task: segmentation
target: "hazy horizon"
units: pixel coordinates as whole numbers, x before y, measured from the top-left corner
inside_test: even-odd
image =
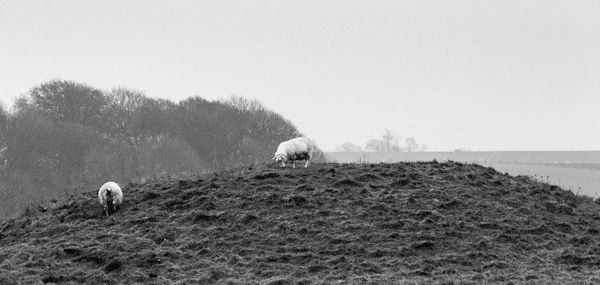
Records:
[[[195,95],[212,100],[236,95],[259,100],[268,108],[284,116],[328,152],[345,141],[364,147],[369,139],[378,138],[387,130],[428,145],[428,151],[450,151],[457,149],[480,151],[525,150],[600,150],[600,1],[433,1],[419,2],[389,1],[259,1],[245,2],[223,1],[0,1],[0,101],[10,106],[13,99],[36,85],[57,78],[82,82],[105,90],[120,86],[143,91],[147,96],[178,101]]]

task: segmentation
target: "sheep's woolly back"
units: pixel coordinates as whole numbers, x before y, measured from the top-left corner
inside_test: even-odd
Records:
[[[314,149],[313,142],[309,138],[303,137],[299,137],[301,138],[297,138],[283,142],[279,145],[275,154],[275,157],[282,156],[286,157],[294,153],[308,153],[311,157]]]
[[[122,191],[119,185],[114,182],[108,182],[104,184],[103,184],[98,193],[99,200],[102,205],[106,205],[107,203],[107,190],[110,190],[111,194],[113,198],[113,203],[118,205],[122,203],[123,197]]]

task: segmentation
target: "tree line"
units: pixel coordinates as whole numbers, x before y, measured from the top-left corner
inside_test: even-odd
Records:
[[[401,144],[401,137],[397,134],[393,133],[389,130],[386,130],[380,139],[372,139],[367,142],[364,148],[350,142],[346,142],[334,148],[336,152],[361,152],[365,151],[370,152],[410,152],[423,151],[427,150],[427,146],[424,144],[419,144],[414,137],[407,137],[405,140],[404,145]]]
[[[199,173],[225,169],[270,160],[279,142],[301,135],[293,124],[278,114],[265,108],[260,102],[240,97],[232,97],[225,100],[209,101],[199,97],[192,97],[177,103],[168,100],[149,98],[139,91],[123,88],[101,90],[83,83],[64,80],[54,80],[38,85],[16,100],[10,111],[3,107],[0,112],[0,217],[17,211],[26,202],[60,197],[66,193],[94,188],[109,180],[123,182],[166,174],[183,173]]]

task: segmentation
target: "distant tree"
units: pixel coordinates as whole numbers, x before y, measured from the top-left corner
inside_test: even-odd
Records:
[[[279,143],[294,137],[302,136],[294,125],[290,121],[285,119],[280,115],[273,112],[264,107],[259,101],[237,96],[233,96],[226,100],[221,102],[230,107],[235,111],[231,114],[232,120],[239,127],[237,133],[243,135],[236,138],[240,140],[237,145],[238,153],[237,161],[243,163],[250,163],[264,161],[270,159]]]
[[[221,100],[220,102],[227,105],[231,106],[235,110],[239,112],[256,113],[265,110],[264,106],[258,100],[245,98],[246,97],[237,96],[233,95],[226,100]]]
[[[6,130],[9,119],[10,116],[8,111],[4,105],[0,103],[0,139],[4,138],[4,134]]]
[[[362,150],[362,148],[361,147],[350,142],[346,142],[336,147],[335,150],[337,152],[361,152]]]
[[[408,152],[412,152],[418,150],[419,146],[419,145],[414,137],[409,137],[405,140],[406,146],[407,153]]]
[[[165,138],[165,136],[171,133],[172,122],[170,116],[175,107],[174,103],[168,100],[162,99],[152,99],[145,102],[141,109],[138,117],[136,117],[135,123],[135,127],[138,131],[138,135],[147,140],[155,141],[159,141]]]
[[[21,110],[12,117],[7,128],[6,155],[6,162],[10,171],[20,171],[31,176],[34,182],[49,185],[71,185],[72,180],[81,173],[84,166],[84,159],[87,152],[94,148],[95,144],[101,139],[100,135],[92,128],[81,124],[68,122],[60,123],[53,122],[37,112],[30,110]]]
[[[65,185],[69,186],[74,185],[73,181],[80,180],[85,164],[85,157],[88,152],[95,148],[96,144],[102,140],[101,135],[94,129],[90,127],[75,123],[68,122],[55,125],[52,140],[54,149],[52,151],[56,158],[56,169],[58,176],[60,185]]]
[[[366,151],[375,152],[383,152],[384,150],[383,141],[379,139],[371,139],[366,143],[365,148]]]
[[[43,114],[46,117],[56,122],[72,122],[97,127],[103,125],[105,117],[103,111],[106,105],[106,98],[100,90],[81,83],[63,80],[53,80],[35,87],[30,90],[26,96],[17,100],[16,108],[23,108],[28,106]]]
[[[367,151],[378,152],[399,152],[403,151],[403,150],[399,143],[400,139],[400,136],[392,133],[390,130],[386,130],[381,139],[373,139],[367,142],[365,148]]]
[[[400,136],[398,135],[392,134],[391,130],[386,130],[382,138],[385,153],[386,152],[396,152],[400,150],[400,144],[399,146]]]
[[[276,113],[265,108],[259,101],[237,96],[232,96],[227,100],[222,102],[227,105],[231,106],[240,115],[242,129],[247,131],[246,133],[261,141],[261,143],[274,145],[279,143],[281,139],[287,139],[299,136],[301,135],[295,126],[288,120]]]
[[[56,156],[53,153],[53,148],[54,142],[52,138],[55,130],[55,123],[49,120],[38,113],[30,110],[22,110],[13,115],[7,125],[6,134],[6,158],[9,170],[10,171],[22,170],[30,173],[34,176],[44,180],[49,178],[50,172],[54,169]]]
[[[10,116],[7,110],[2,103],[0,105],[0,175],[4,175],[7,165],[6,150],[7,152],[7,130]]]
[[[108,92],[107,95],[108,105],[107,112],[111,114],[107,121],[107,127],[106,131],[113,137],[123,142],[130,144],[134,144],[135,139],[132,138],[135,137],[132,123],[135,117],[139,112],[147,98],[140,92],[135,91],[122,88],[115,88]]]
[[[283,141],[300,135],[295,126],[280,115],[265,108],[259,101],[234,96],[228,99],[212,102],[199,97],[195,97],[179,102],[170,114],[173,124],[172,129],[175,135],[183,139],[213,170],[237,166],[241,164],[246,164],[269,160],[275,151],[278,144]]]
[[[220,163],[221,155],[223,151],[222,140],[220,137],[224,134],[225,130],[219,130],[218,122],[215,118],[218,106],[218,104],[199,97],[191,97],[178,103],[173,111],[170,115],[175,122],[174,129],[175,134],[186,141],[192,149],[198,153],[203,160],[207,161],[207,164],[213,166]],[[212,170],[218,167],[211,167]]]
[[[107,113],[111,115],[107,119],[108,128],[106,130],[111,136],[133,147],[140,145],[141,143],[153,140],[158,140],[171,131],[170,111],[176,105],[167,100],[159,100],[148,98],[142,92],[121,88],[114,88],[107,94],[108,102]]]

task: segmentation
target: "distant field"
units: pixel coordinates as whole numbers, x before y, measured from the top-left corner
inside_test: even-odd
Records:
[[[351,163],[366,159],[369,163],[388,162],[413,161],[430,161],[434,159],[441,161],[449,160],[465,162],[491,162],[514,163],[555,163],[576,164],[580,163],[587,164],[600,164],[600,151],[500,151],[496,152],[400,152],[396,153],[370,152],[330,152],[326,154],[336,162],[345,163]]]
[[[542,177],[544,182],[547,178],[549,182],[570,190],[583,194],[595,197],[600,197],[600,151],[574,151],[550,152],[546,151],[534,152],[431,152],[395,153],[327,153],[329,157],[336,162],[345,163],[364,162],[373,163],[384,162],[389,163],[403,161],[430,161],[434,159],[441,161],[451,160],[479,164],[492,167],[499,171],[508,173],[512,175],[526,175]]]
[[[492,167],[501,172],[505,172],[514,175],[523,175],[536,176],[544,182],[548,179],[550,183],[558,185],[565,189],[569,189],[576,193],[581,189],[581,193],[589,196],[596,197],[600,197],[600,165],[589,165],[590,168],[576,167],[569,167],[569,165],[563,164],[554,165],[548,164],[526,164],[504,163],[481,163],[482,165]]]

